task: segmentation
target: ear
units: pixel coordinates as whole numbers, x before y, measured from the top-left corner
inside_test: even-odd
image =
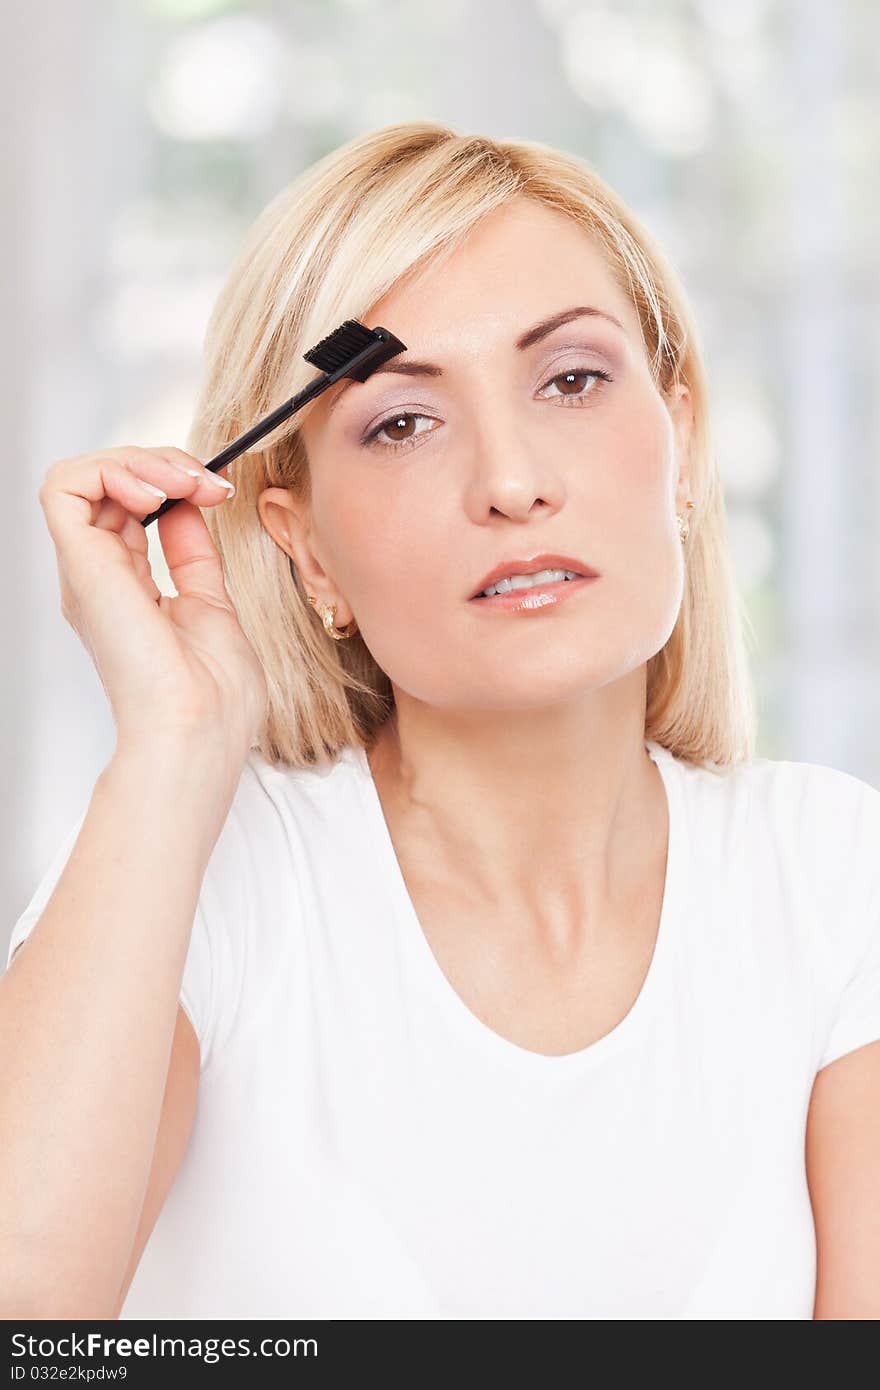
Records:
[[[316,596],[316,611],[320,612],[323,605],[337,603],[336,626],[345,626],[354,616],[339,593],[331,575],[326,572],[316,551],[310,506],[306,500],[296,497],[291,490],[280,487],[271,487],[262,491],[257,500],[257,508],[263,527],[276,543],[291,559],[308,594]]]
[[[694,417],[693,404],[690,391],[686,386],[679,386],[667,404],[672,421],[675,439],[676,483],[676,506],[679,513],[684,511],[687,500],[691,497],[690,488],[690,467],[694,425]]]

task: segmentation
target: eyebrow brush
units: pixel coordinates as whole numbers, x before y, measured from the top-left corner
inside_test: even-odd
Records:
[[[302,356],[324,374],[316,377],[302,390],[233,441],[204,466],[210,471],[217,471],[245,452],[261,438],[340,379],[347,376],[363,383],[381,365],[395,355],[406,350],[406,345],[382,326],[371,329],[350,318]],[[184,498],[169,498],[141,520],[145,528]]]

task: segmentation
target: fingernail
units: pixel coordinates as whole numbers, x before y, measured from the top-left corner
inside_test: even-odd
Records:
[[[231,496],[235,491],[235,486],[229,481],[223,478],[217,473],[209,470],[211,479],[229,490]],[[206,468],[210,459],[201,459],[201,461]]]

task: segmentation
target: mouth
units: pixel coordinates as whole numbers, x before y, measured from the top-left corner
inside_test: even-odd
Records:
[[[509,592],[488,596],[478,595],[471,600],[471,605],[485,612],[528,614],[556,607],[597,582],[599,576],[578,576],[572,579],[549,582],[541,581],[532,588],[524,589],[513,589]]]
[[[567,555],[543,553],[527,557],[512,558],[502,562],[481,579],[477,587],[468,597],[473,601],[492,602],[497,598],[535,594],[578,584],[582,581],[599,577],[596,571],[581,559]]]

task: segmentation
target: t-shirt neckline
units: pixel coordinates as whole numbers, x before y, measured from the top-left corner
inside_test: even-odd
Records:
[[[652,956],[638,995],[625,1016],[608,1032],[582,1049],[559,1055],[542,1054],[523,1047],[495,1031],[470,1009],[441,969],[424,932],[399,863],[365,749],[359,746],[343,750],[361,774],[369,827],[383,879],[387,884],[403,944],[414,966],[446,1020],[468,1041],[488,1054],[494,1062],[550,1080],[586,1070],[603,1062],[621,1048],[638,1040],[653,1015],[673,948],[671,939],[681,906],[682,844],[684,830],[679,767],[672,753],[657,742],[645,739],[645,747],[660,771],[667,797],[668,831],[666,874],[658,929]]]

